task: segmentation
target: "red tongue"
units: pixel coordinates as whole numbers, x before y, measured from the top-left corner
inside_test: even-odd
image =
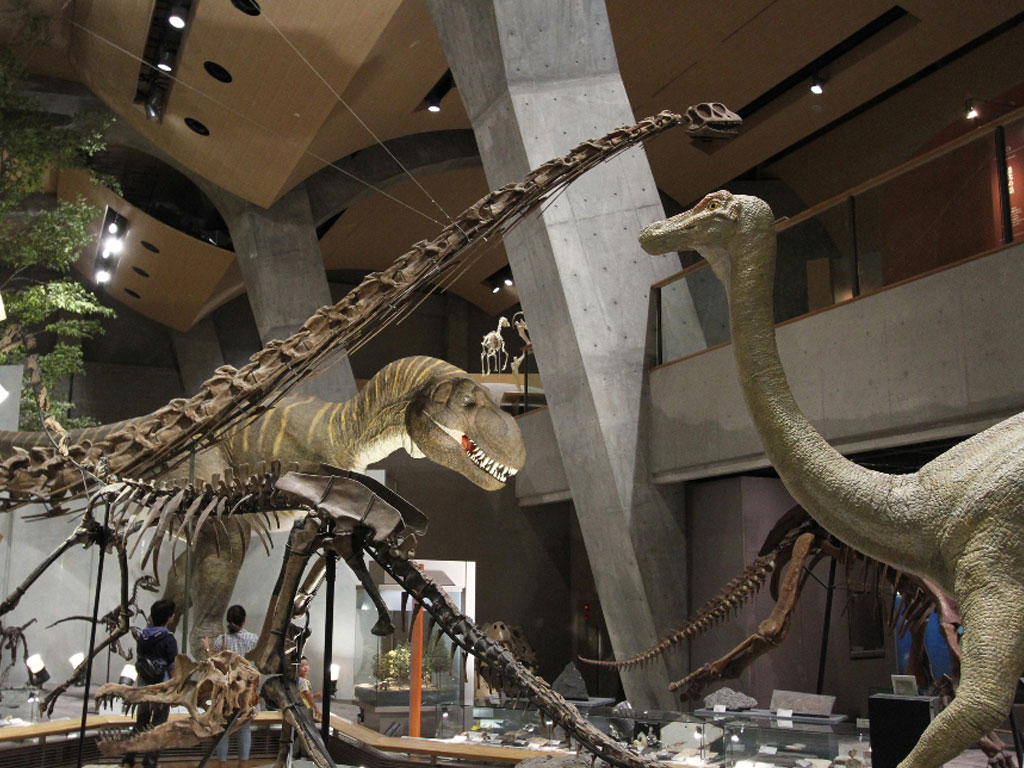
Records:
[[[462,446],[466,452],[470,452],[473,444],[471,440],[467,435],[463,435],[461,440],[462,442]]]

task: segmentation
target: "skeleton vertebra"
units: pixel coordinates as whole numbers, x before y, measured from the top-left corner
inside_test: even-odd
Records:
[[[768,456],[792,496],[824,527],[846,543],[873,558],[930,580],[957,599],[964,621],[962,677],[957,697],[928,727],[900,768],[932,767],[948,761],[999,724],[1009,711],[1024,665],[1024,414],[1016,415],[955,446],[914,473],[896,476],[861,468],[836,452],[807,421],[791,395],[778,355],[772,315],[772,293],[776,243],[774,217],[768,205],[757,198],[720,191],[708,195],[693,209],[644,229],[639,242],[650,253],[695,249],[708,260],[729,296],[733,344],[744,395]]]
[[[227,650],[218,652],[199,662],[194,662],[184,655],[177,655],[173,676],[163,683],[139,687],[110,683],[101,686],[96,695],[97,705],[111,707],[120,699],[129,715],[142,703],[184,706],[191,717],[164,723],[150,730],[103,738],[97,743],[104,755],[196,746],[201,740],[223,733],[227,727],[228,734],[253,718],[259,697],[260,675],[254,665],[238,654]]]

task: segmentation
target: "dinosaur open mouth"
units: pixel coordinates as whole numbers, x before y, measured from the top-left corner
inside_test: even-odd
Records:
[[[464,434],[461,437],[461,443],[470,460],[481,469],[504,484],[510,476],[514,476],[517,471],[488,456],[471,438]]]

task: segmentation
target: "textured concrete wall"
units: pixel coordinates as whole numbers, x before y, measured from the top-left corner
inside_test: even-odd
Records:
[[[1024,408],[1024,383],[1019,374],[1024,368],[1024,315],[1020,287],[1024,277],[1024,246],[1016,246],[778,328],[779,350],[794,396],[812,423],[840,450],[847,452],[973,433]],[[763,466],[767,463],[739,391],[732,348],[728,346],[657,369],[651,373],[651,469],[659,483],[698,478]]]

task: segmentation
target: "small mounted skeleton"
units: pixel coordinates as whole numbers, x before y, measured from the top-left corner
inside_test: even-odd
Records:
[[[502,334],[503,329],[511,327],[509,321],[506,316],[500,316],[496,330],[484,334],[481,346],[481,372],[486,374],[504,371],[508,365],[509,357]]]

